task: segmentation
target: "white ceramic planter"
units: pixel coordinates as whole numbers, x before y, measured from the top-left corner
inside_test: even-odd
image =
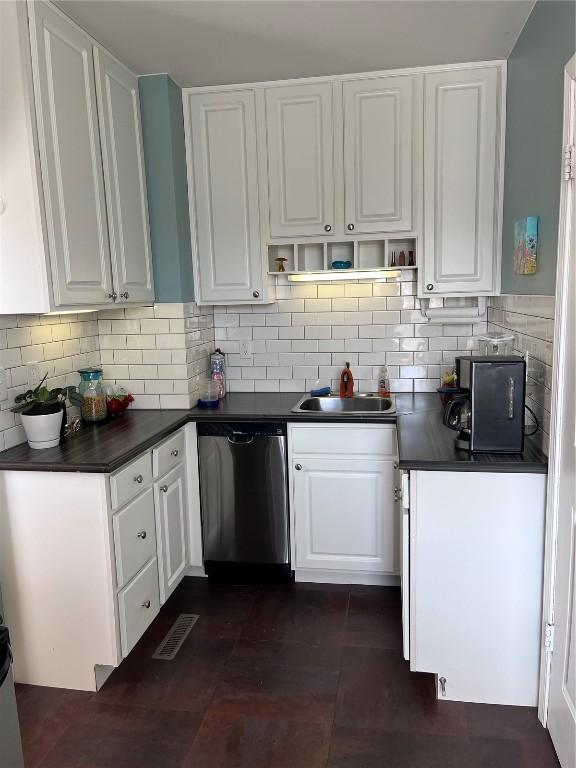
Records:
[[[21,415],[22,422],[30,447],[34,449],[41,449],[53,447],[59,444],[60,436],[60,432],[63,416],[63,411],[61,410],[55,413],[43,415]]]

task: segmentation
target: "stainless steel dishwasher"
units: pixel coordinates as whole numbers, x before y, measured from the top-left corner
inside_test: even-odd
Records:
[[[197,424],[198,434],[201,510],[205,573],[213,577],[274,578],[286,579],[291,577],[290,559],[286,440],[286,424],[213,423]]]

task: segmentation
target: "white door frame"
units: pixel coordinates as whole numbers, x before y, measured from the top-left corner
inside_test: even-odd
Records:
[[[565,354],[567,323],[567,302],[575,298],[568,296],[566,276],[569,260],[576,258],[571,252],[569,205],[573,207],[575,198],[573,184],[566,184],[564,176],[567,164],[563,158],[562,171],[558,247],[552,383],[552,405],[550,431],[550,449],[548,475],[546,521],[546,535],[540,679],[538,714],[540,721],[546,727],[550,690],[551,660],[552,655],[548,638],[550,630],[554,625],[554,595],[556,575],[557,539],[559,504],[559,479],[561,438],[563,430],[574,429],[574,425],[564,424],[562,405],[565,386]],[[576,77],[576,55],[566,64],[564,79],[564,123],[562,152],[576,131],[576,102],[572,82]],[[576,215],[572,212],[572,226],[576,226]],[[574,158],[572,164],[572,173],[576,172]]]

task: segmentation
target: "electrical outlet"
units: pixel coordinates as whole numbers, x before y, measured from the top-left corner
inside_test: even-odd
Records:
[[[5,369],[2,367],[0,367],[0,401],[5,401],[8,399],[7,384],[7,378]]]
[[[29,390],[37,387],[40,383],[47,372],[47,367],[45,363],[39,362],[32,362],[27,364],[27,382]]]
[[[252,345],[250,341],[240,341],[239,352],[241,359],[250,359],[252,356]]]

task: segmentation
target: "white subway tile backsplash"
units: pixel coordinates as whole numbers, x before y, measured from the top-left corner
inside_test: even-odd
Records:
[[[282,340],[298,340],[304,338],[304,327],[302,326],[297,327],[291,326],[285,327],[278,327],[278,338]]]
[[[331,339],[331,326],[312,326],[305,328],[305,339],[315,339],[319,340],[324,339]]]
[[[279,328],[275,327],[254,327],[253,330],[253,339],[279,339]]]
[[[317,291],[318,289],[318,298],[330,298],[334,299],[337,298],[344,297],[345,293],[344,285],[331,284],[329,285],[319,285]]]
[[[294,352],[316,353],[319,349],[319,341],[315,340],[308,339],[306,340],[296,340],[292,341],[292,348]]]
[[[254,383],[254,392],[276,392],[280,391],[279,386],[280,382],[277,380],[256,380]]]
[[[291,313],[281,313],[280,312],[276,313],[266,314],[266,326],[287,326],[291,324],[291,320],[292,316]]]
[[[336,298],[332,300],[332,311],[358,311],[359,307],[359,299],[357,298],[347,297],[349,298]]]
[[[344,295],[347,297],[372,297],[372,285],[365,283],[345,283],[345,288]]]

